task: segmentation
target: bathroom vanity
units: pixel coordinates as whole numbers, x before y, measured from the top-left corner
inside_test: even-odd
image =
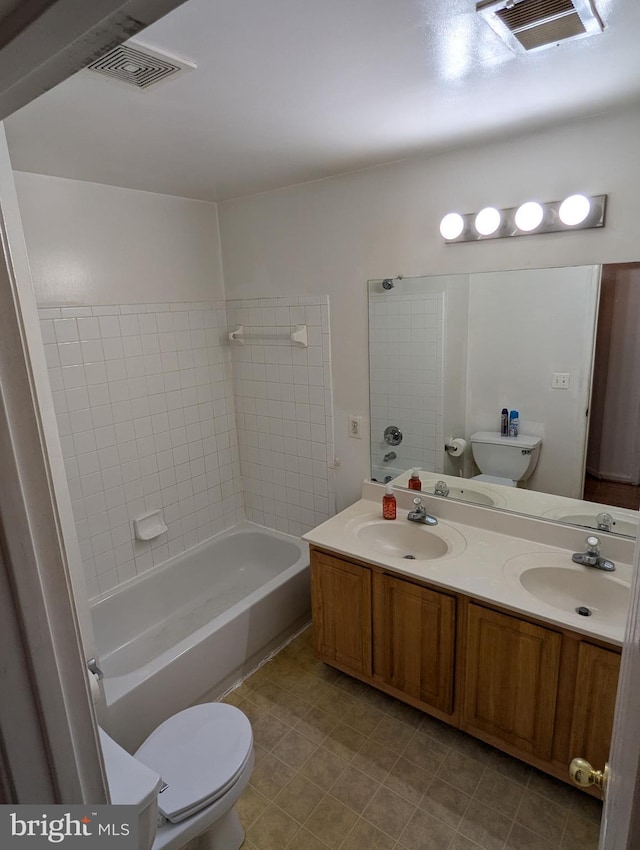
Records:
[[[604,553],[618,558],[616,573],[607,575],[571,562],[572,540],[579,549],[585,535],[577,531],[534,520],[512,518],[513,530],[507,534],[504,515],[471,506],[445,505],[448,516],[431,529],[406,520],[410,494],[399,494],[398,519],[392,522],[380,521],[377,501],[365,498],[305,536],[311,544],[312,600],[315,648],[321,660],[558,778],[569,781],[568,764],[579,755],[601,770],[607,760],[611,735],[632,554],[632,542],[603,538]],[[574,610],[589,603],[592,616],[582,616]],[[430,501],[428,506],[435,514],[443,501]]]

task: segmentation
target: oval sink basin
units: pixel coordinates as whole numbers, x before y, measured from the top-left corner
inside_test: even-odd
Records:
[[[598,525],[596,515],[582,514],[564,514],[555,517],[560,521],[582,526],[586,528],[597,530]],[[611,532],[629,536],[636,536],[638,528],[638,523],[631,520],[619,518],[613,515],[614,520]]]
[[[464,501],[486,506],[496,506],[497,502],[495,498],[488,494],[469,487],[449,486],[448,498]],[[434,495],[435,481],[428,481],[422,483],[422,492],[426,493],[429,495]]]
[[[560,556],[549,554],[529,554],[512,558],[505,566],[505,570],[533,597],[563,612],[584,616],[586,622],[591,616],[602,624],[621,625],[625,623],[629,602],[629,585],[609,573],[585,566],[560,563]]]
[[[381,558],[403,559],[421,561],[437,559],[451,553],[463,551],[466,545],[464,538],[452,528],[442,524],[432,527],[398,518],[394,521],[376,520],[358,523],[353,529],[359,543]]]

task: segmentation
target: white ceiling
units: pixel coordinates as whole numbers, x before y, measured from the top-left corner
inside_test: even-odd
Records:
[[[609,109],[622,102],[640,98],[639,0],[594,0],[606,27],[603,34],[526,55],[514,55],[475,12],[475,0],[190,0],[142,33],[139,40],[196,62],[198,69],[144,93],[82,71],[5,120],[14,169],[215,201],[245,195],[475,141]]]

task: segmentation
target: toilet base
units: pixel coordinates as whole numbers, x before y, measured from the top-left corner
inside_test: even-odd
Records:
[[[212,828],[200,835],[198,842],[198,850],[239,850],[244,841],[245,833],[240,822],[235,804],[229,811],[215,822]]]

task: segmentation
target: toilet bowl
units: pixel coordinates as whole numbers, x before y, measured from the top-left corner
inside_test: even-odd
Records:
[[[542,442],[542,438],[523,435],[512,437],[503,436],[498,432],[476,432],[471,435],[470,440],[473,456],[480,473],[472,478],[480,481],[512,487],[521,486],[530,478],[538,462]]]
[[[139,850],[180,850],[191,840],[199,836],[199,850],[238,850],[245,837],[234,805],[247,786],[254,764],[253,737],[249,720],[238,708],[222,703],[209,703],[188,708],[171,717],[159,726],[132,756],[100,729],[100,734],[107,777],[112,803],[126,803],[138,806]]]

